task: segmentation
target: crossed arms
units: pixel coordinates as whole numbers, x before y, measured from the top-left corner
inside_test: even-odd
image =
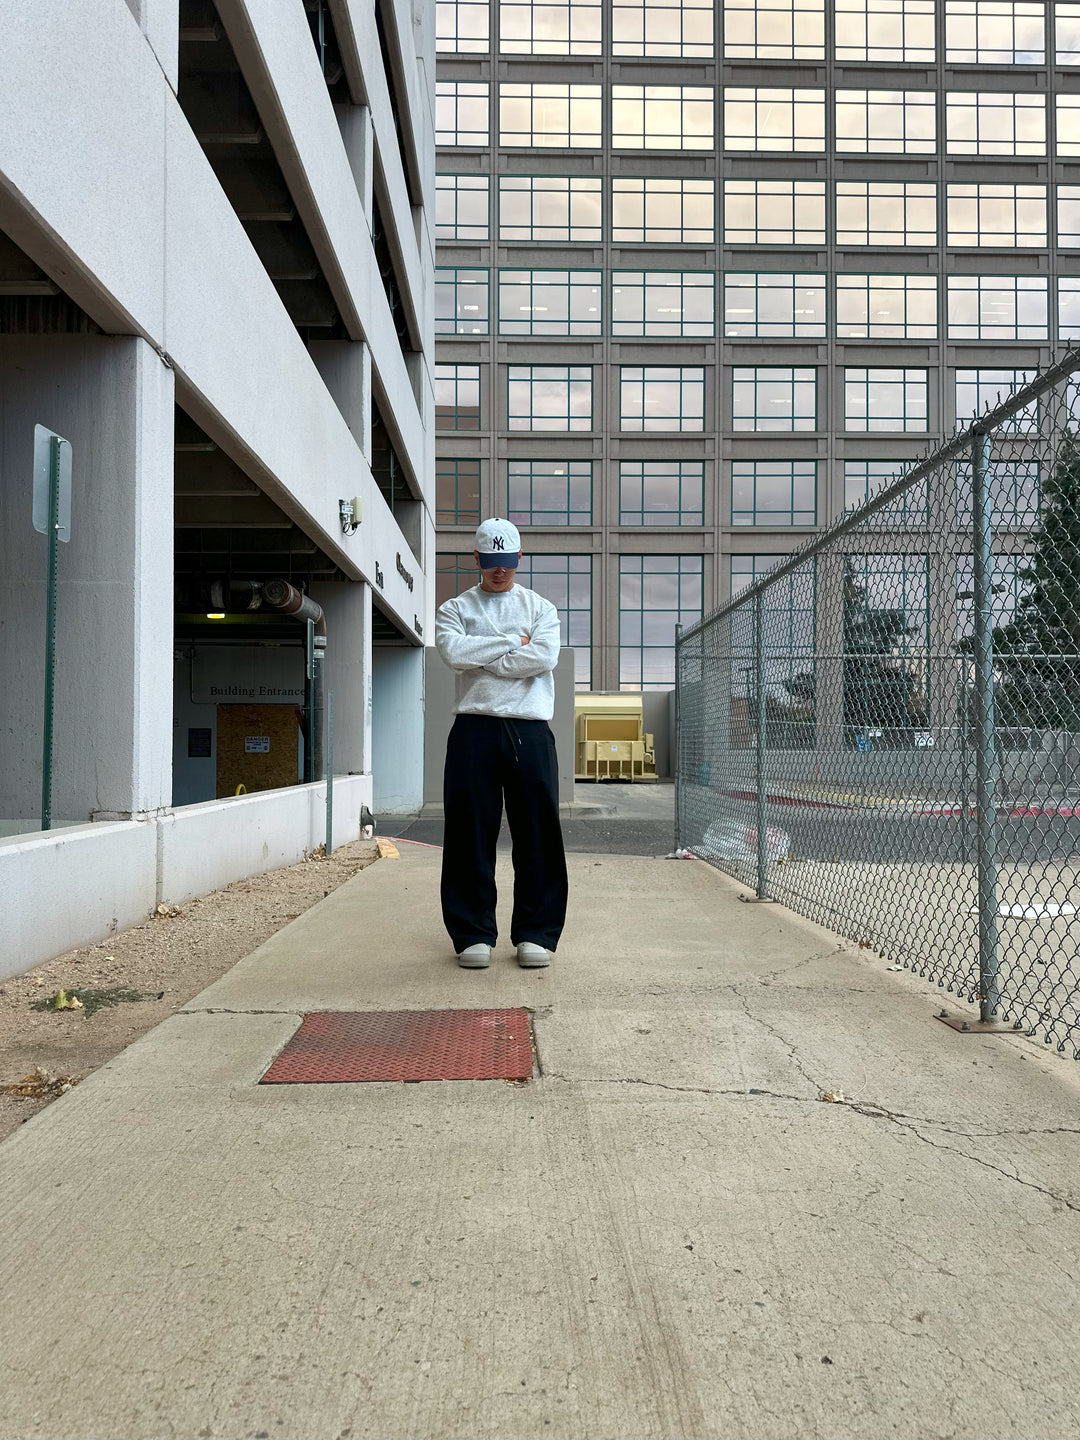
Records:
[[[446,663],[455,670],[482,669],[498,677],[518,679],[537,676],[554,670],[560,649],[559,622],[554,609],[545,608],[537,619],[530,636],[468,635],[457,614],[440,612],[436,622],[436,647]]]

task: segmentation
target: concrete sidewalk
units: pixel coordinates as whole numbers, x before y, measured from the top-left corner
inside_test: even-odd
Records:
[[[572,909],[564,943],[550,972],[519,972],[504,944],[490,972],[461,972],[448,955],[436,908],[438,851],[402,846],[402,859],[381,861],[276,935],[209,990],[0,1145],[0,1437],[19,1437],[341,1437],[560,1437],[1070,1437],[1080,1432],[1076,1256],[1080,1252],[1079,1069],[1020,1038],[962,1037],[931,1019],[941,995],[777,907],[740,904],[741,887],[699,863],[572,855]],[[541,1076],[522,1087],[496,1082],[259,1087],[256,1082],[307,1010],[524,1005],[534,1007]]]

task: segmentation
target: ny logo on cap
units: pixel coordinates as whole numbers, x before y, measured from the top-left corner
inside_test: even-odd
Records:
[[[505,549],[504,540],[498,536],[493,537],[491,542],[493,551],[502,551]]]

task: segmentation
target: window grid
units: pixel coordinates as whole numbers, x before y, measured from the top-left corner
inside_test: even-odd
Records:
[[[817,373],[814,367],[736,367],[732,368],[732,429],[737,432],[748,431],[795,432],[815,431],[817,427]]]
[[[1080,94],[1075,93],[1057,94],[1056,101],[1056,152],[1059,157],[1072,157],[1080,155]]]
[[[924,369],[875,368],[846,368],[844,372],[845,402],[845,429],[850,432],[874,433],[879,432],[926,432],[928,428],[928,372]]]
[[[694,624],[703,612],[703,560],[701,556],[672,555],[619,555],[619,690],[651,690],[672,688],[674,681],[674,647],[676,626]]]
[[[844,465],[844,497],[845,509],[851,509],[860,505],[871,496],[900,477],[911,462],[899,460],[845,460]],[[928,496],[926,483],[922,482],[905,491],[898,499],[869,518],[866,524],[887,528],[891,526],[921,526],[928,523]]]
[[[1080,248],[1080,185],[1062,185],[1057,186],[1057,244],[1063,248]]]
[[[507,83],[499,85],[499,140],[503,147],[560,148],[600,148],[602,141],[602,87],[594,84],[574,84],[549,82]]]
[[[436,461],[436,525],[465,524],[475,526],[480,524],[481,468],[479,459],[438,457]]]
[[[510,335],[594,337],[602,334],[602,271],[591,270],[500,270],[499,275],[499,334]]]
[[[645,337],[713,338],[715,330],[715,284],[712,272],[650,271],[615,271],[611,273],[612,296],[612,335],[616,337]]]
[[[1022,248],[1047,246],[1047,186],[1039,185],[977,183],[973,184],[957,183],[947,185],[947,221],[948,245],[954,246]]]
[[[480,365],[448,364],[439,362],[434,365],[434,384],[436,429],[460,431],[477,431],[481,428],[480,389]]]
[[[436,606],[439,606],[477,584],[479,579],[477,563],[471,555],[457,555],[443,552],[437,553],[435,570]]]
[[[598,243],[602,241],[602,179],[589,177],[545,176],[499,176],[499,241],[519,241],[573,243],[580,242]]]
[[[724,236],[726,244],[823,245],[826,241],[826,217],[825,182],[814,180],[727,180],[724,186]]]
[[[436,0],[436,53],[471,53],[486,54],[489,48],[489,0]]]
[[[615,176],[612,181],[612,243],[712,244],[715,239],[715,186],[712,180],[679,179]]]
[[[826,280],[823,274],[759,273],[726,272],[724,279],[724,335],[729,338],[751,337],[762,338],[824,338],[826,334]]]
[[[489,239],[489,182],[487,176],[437,174],[436,179],[435,216],[435,240],[486,243]]]
[[[486,82],[436,80],[435,118],[436,144],[440,146],[467,147],[486,147],[489,143],[490,122],[489,113],[489,88]]]
[[[1046,112],[1045,97],[1035,94],[955,91],[946,93],[946,150],[949,155],[1006,156],[1041,156],[1046,154]]]
[[[627,526],[700,526],[704,524],[704,462],[671,460],[665,461],[623,461],[619,465],[619,524]]]
[[[843,339],[936,339],[938,331],[937,308],[937,277],[930,275],[878,275],[838,274],[836,278],[836,335]]]
[[[724,90],[724,148],[730,150],[801,152],[819,152],[825,149],[825,92],[821,89],[756,88],[729,87]]]
[[[853,583],[845,585],[845,622],[850,620],[867,622],[873,614],[888,611],[901,611],[905,622],[890,639],[890,653],[924,657],[928,646],[929,622],[928,557],[924,554],[858,554],[845,556],[846,579]],[[897,720],[915,718],[905,715]]]
[[[1035,378],[1035,371],[1023,369],[958,369],[955,373],[955,420],[958,428],[964,428],[988,409],[993,408]],[[1002,433],[1010,434],[1030,433],[1038,429],[1038,403],[1034,402],[1001,424]]]
[[[575,689],[591,689],[592,671],[591,639],[592,601],[592,557],[585,555],[526,554],[522,555],[517,574],[517,582],[535,591],[554,605],[559,616],[561,645],[575,649]]]
[[[671,57],[712,59],[714,52],[714,0],[613,0],[611,53],[617,57]]]
[[[812,460],[791,460],[737,461],[731,463],[731,522],[733,526],[812,526],[816,524],[817,510],[817,463]]]
[[[1058,339],[1069,340],[1080,338],[1080,277],[1060,277],[1058,281]]]
[[[508,425],[509,430],[556,431],[590,431],[592,427],[592,368],[588,366],[530,366],[508,365],[507,369]]]
[[[1046,278],[973,275],[951,275],[947,280],[948,335],[950,339],[1007,340],[1044,339],[1048,337],[1048,290]]]
[[[712,87],[692,86],[642,86],[615,84],[612,88],[612,149],[650,150],[655,149],[712,150],[714,142],[714,93]]]
[[[1055,46],[1056,64],[1064,66],[1073,66],[1080,65],[1080,4],[1066,3],[1061,0],[1055,6]]]
[[[988,467],[988,481],[992,519],[995,524],[1026,527],[1034,524],[1039,514],[1039,463],[1034,460],[1004,460],[992,458]],[[962,461],[956,469],[956,501],[958,522],[963,525],[971,524],[972,518],[972,480],[970,463]]]
[[[763,593],[765,672],[768,706],[766,743],[781,749],[809,748],[814,740],[815,597],[816,587],[816,562],[810,561],[809,585],[804,574],[797,579],[793,574],[769,586]],[[732,646],[733,666],[732,693],[738,703],[732,705],[731,743],[748,747],[757,726],[748,713],[750,697],[754,692],[755,617],[753,608],[746,606],[733,617]],[[733,597],[766,574],[786,556],[774,554],[732,555],[730,562],[730,589]]]
[[[825,58],[825,25],[824,0],[724,0],[724,59],[816,60]]]
[[[622,366],[619,373],[620,397],[620,428],[624,431],[661,431],[700,432],[704,430],[704,369],[700,367],[655,366],[635,367]]]
[[[1041,65],[1045,63],[1045,5],[1027,0],[949,0],[945,10],[946,36],[946,62],[953,64]]]
[[[836,243],[840,246],[935,246],[937,242],[937,187],[935,183],[882,181],[838,181],[836,187]]]
[[[836,0],[836,57],[838,61],[924,63],[935,60],[935,27],[934,0]]]
[[[489,276],[486,270],[454,268],[435,268],[435,334],[487,335],[489,320]]]
[[[536,526],[565,526],[588,525],[592,523],[592,507],[593,465],[591,461],[575,460],[532,460],[512,459],[507,462],[507,516],[515,525]]]
[[[836,150],[841,153],[900,154],[934,154],[937,148],[936,131],[936,93],[932,91],[838,90],[835,94]]]
[[[549,55],[600,55],[602,51],[602,7],[598,0],[543,0],[543,4],[528,0],[499,0],[500,53],[534,56]]]

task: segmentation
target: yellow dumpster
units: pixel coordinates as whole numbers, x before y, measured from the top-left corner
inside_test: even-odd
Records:
[[[575,696],[576,758],[575,779],[584,780],[657,781],[653,736],[643,731],[643,703],[641,695],[616,694],[610,695],[582,692]]]

